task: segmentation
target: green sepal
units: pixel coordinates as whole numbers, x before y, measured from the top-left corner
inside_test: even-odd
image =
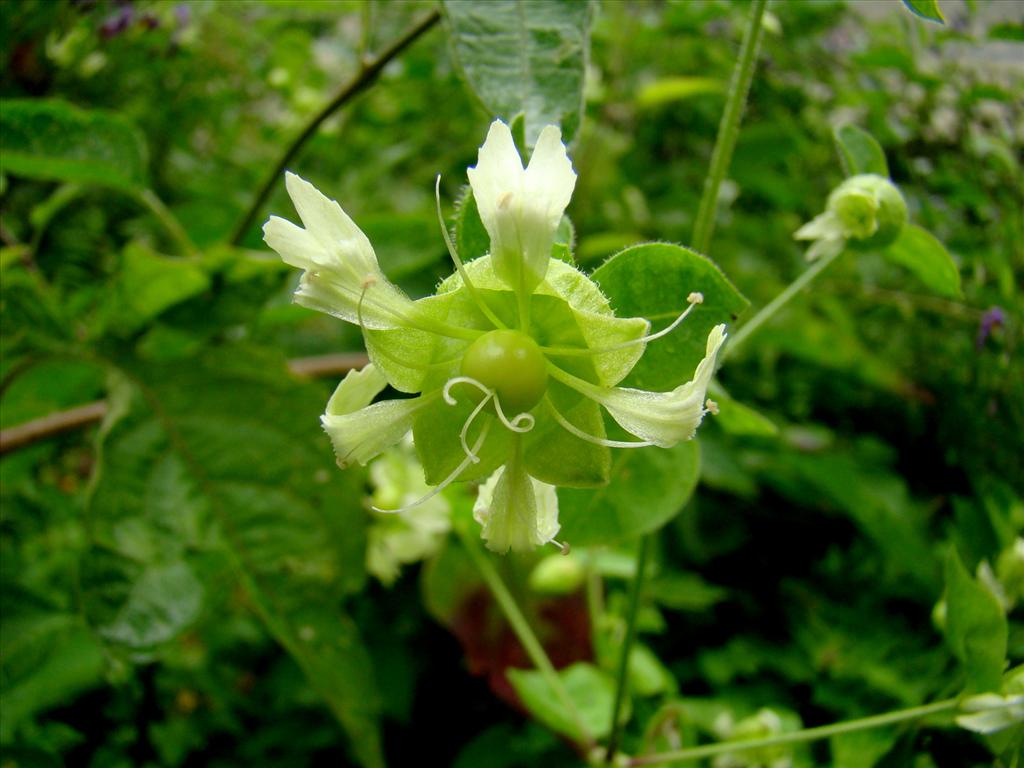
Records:
[[[419,412],[413,426],[414,443],[424,470],[426,482],[430,485],[438,485],[448,477],[466,457],[459,438],[462,427],[477,403],[464,396],[453,407],[440,398]],[[489,433],[477,454],[480,459],[480,463],[471,463],[458,477],[459,481],[477,480],[487,477],[498,467],[505,463],[510,455],[512,434],[499,423],[496,417],[486,413],[480,413],[469,432],[468,443],[472,448],[485,423],[490,423]]]
[[[364,329],[364,338],[369,358],[387,379],[389,384],[397,390],[408,393],[416,393],[424,390],[432,372],[441,367],[439,362],[456,358],[468,344],[466,340],[449,338],[428,331],[411,328],[376,330]],[[453,293],[421,299],[415,302],[415,310],[418,317],[441,322],[448,322],[451,306],[457,295]]]
[[[611,466],[611,452],[609,448],[584,441],[571,434],[552,418],[545,405],[535,410],[537,420],[535,428],[525,436],[524,464],[529,474],[544,482],[562,487],[591,487],[607,484]],[[598,438],[605,438],[605,430],[600,408],[596,402],[582,397],[573,390],[557,382],[550,382],[548,395],[562,416],[582,431]]]

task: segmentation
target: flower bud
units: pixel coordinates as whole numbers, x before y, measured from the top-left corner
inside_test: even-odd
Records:
[[[906,205],[899,190],[890,180],[875,174],[861,174],[847,179],[831,193],[828,200],[827,209],[837,217],[844,235],[853,247],[872,248],[887,246],[896,239],[908,218]]]

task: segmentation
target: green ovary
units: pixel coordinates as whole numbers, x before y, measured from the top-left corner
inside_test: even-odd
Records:
[[[528,411],[540,402],[546,390],[548,379],[546,359],[535,341],[524,333],[514,330],[495,330],[480,337],[468,347],[461,363],[461,375],[472,378],[495,392],[503,410],[509,417]]]

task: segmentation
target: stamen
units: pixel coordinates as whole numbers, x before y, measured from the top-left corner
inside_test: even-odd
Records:
[[[633,340],[624,342],[607,347],[593,349],[574,347],[540,347],[543,351],[550,354],[566,356],[591,356],[608,353],[656,340],[670,333],[683,322],[696,305],[704,301],[703,293],[693,292],[688,295],[687,300],[689,305],[670,325],[658,332]]]
[[[713,415],[719,415],[719,407],[717,403],[709,398],[705,404],[706,410]]]
[[[597,437],[585,432],[581,430],[566,419],[555,407],[549,397],[545,396],[545,401],[550,409],[555,419],[562,427],[575,436],[585,441],[595,444],[611,448],[640,448],[652,446],[655,443],[644,441],[615,441]]]
[[[435,186],[435,197],[438,220],[447,249],[456,267],[458,273],[476,305],[492,324],[501,329],[507,328],[484,301],[471,281],[455,248],[444,221],[441,209],[440,192],[441,174],[437,175]]]
[[[390,514],[403,513],[420,505],[433,498],[454,482],[457,478],[473,461],[468,455],[456,468],[451,474],[424,496],[408,505],[395,509],[390,510],[372,506],[371,509],[379,513]],[[489,421],[484,423],[483,428],[472,449],[474,455],[480,450],[488,434],[491,425]]]
[[[569,555],[571,550],[571,546],[568,542],[562,543],[552,538],[549,543],[553,544],[555,546],[560,550],[562,555],[565,556]]]

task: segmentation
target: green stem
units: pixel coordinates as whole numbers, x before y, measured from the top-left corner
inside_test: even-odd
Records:
[[[713,232],[720,187],[729,166],[738,135],[740,122],[751,83],[763,29],[762,20],[768,0],[754,0],[738,58],[730,84],[727,102],[719,127],[708,176],[706,180],[696,218],[692,240],[693,249],[703,253],[707,251]]]
[[[732,334],[728,343],[720,356],[721,361],[725,359],[736,351],[739,346],[773,316],[795,296],[841,255],[841,251],[822,257],[802,273],[774,299],[740,327],[736,333]]]
[[[387,48],[371,60],[362,62],[356,75],[338,90],[334,96],[312,117],[300,132],[290,143],[265,178],[256,195],[232,232],[229,241],[232,245],[237,245],[245,235],[266,199],[288,165],[302,147],[317,131],[322,123],[338,109],[365,90],[374,82],[386,65],[440,20],[440,11],[434,10],[413,25]]]
[[[193,242],[179,221],[156,194],[150,189],[143,189],[134,194],[135,199],[150,211],[161,224],[170,237],[175,241],[186,255],[193,256],[199,255],[199,250]]]
[[[629,658],[636,635],[636,621],[646,566],[648,552],[652,535],[645,535],[640,538],[636,561],[636,571],[631,589],[627,614],[627,627],[618,668],[614,703],[612,710],[611,729],[605,759],[606,764],[612,764],[620,742],[623,724],[620,715],[627,687]]]
[[[595,742],[582,720],[580,714],[546,652],[534,633],[529,623],[489,558],[480,548],[478,543],[471,535],[462,534],[460,538],[484,581],[487,585],[534,666],[542,675],[553,693],[561,702],[587,747],[591,747]]]
[[[629,766],[663,765],[677,762],[694,760],[734,752],[817,740],[856,731],[875,728],[954,710],[959,706],[959,698],[952,698],[929,704],[854,720],[761,738],[722,743],[635,757],[630,760]]]

